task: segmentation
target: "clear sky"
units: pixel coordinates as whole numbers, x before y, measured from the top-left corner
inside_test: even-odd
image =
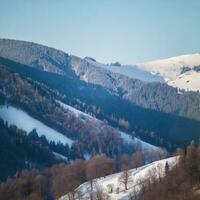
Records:
[[[0,0],[0,38],[6,38],[17,39],[36,42],[61,49],[69,53],[82,57],[89,56],[93,57],[99,61],[107,63],[108,62],[118,61],[124,64],[130,64],[185,54],[200,52],[200,0]]]

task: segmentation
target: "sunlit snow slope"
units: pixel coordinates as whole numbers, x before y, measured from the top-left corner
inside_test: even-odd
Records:
[[[130,180],[128,186],[128,190],[124,190],[124,186],[119,183],[119,178],[121,175],[121,173],[119,173],[111,175],[97,179],[94,180],[94,194],[95,196],[95,191],[101,189],[104,193],[104,195],[108,195],[109,199],[112,200],[127,200],[129,199],[129,195],[134,192],[137,193],[140,191],[142,182],[148,179],[148,181],[155,178],[163,177],[165,174],[165,168],[166,162],[168,163],[170,168],[174,167],[177,163],[178,161],[178,157],[171,157],[171,158],[160,160],[136,169],[129,170],[130,176]],[[89,200],[90,194],[90,184],[87,182],[78,187],[76,191],[80,194],[80,196],[76,195],[76,199]],[[68,195],[66,195],[62,197],[58,200],[69,200]],[[110,186],[112,186],[113,191],[111,194],[110,190]]]
[[[200,90],[200,53],[195,53],[197,54],[185,55],[179,56],[166,59],[157,60],[149,62],[138,64],[137,63],[137,67],[153,74],[158,74],[158,75],[163,77],[167,83],[168,84],[174,87],[175,87],[186,90],[190,90],[195,91]]]
[[[100,67],[113,72],[116,73],[121,74],[127,76],[131,78],[139,79],[146,82],[164,82],[164,80],[162,76],[156,75],[142,69],[136,66],[126,65],[119,66],[115,65],[108,65],[97,62],[95,62],[89,59],[85,59],[87,62],[97,67]]]
[[[200,53],[195,53],[197,54],[185,55],[179,56],[166,59],[157,60],[133,65],[110,65],[102,64],[86,58],[86,61],[94,66],[103,68],[107,70],[133,78],[139,79],[146,82],[165,82],[169,85],[174,87],[188,91],[196,91],[200,90]]]
[[[28,133],[32,131],[35,128],[39,136],[40,136],[44,135],[48,141],[53,141],[57,143],[60,142],[64,144],[66,144],[67,143],[70,147],[73,142],[73,141],[57,131],[47,126],[41,122],[39,120],[35,119],[28,114],[22,110],[14,107],[12,106],[0,106],[0,118],[1,118],[10,125],[14,125],[21,129],[25,130]]]

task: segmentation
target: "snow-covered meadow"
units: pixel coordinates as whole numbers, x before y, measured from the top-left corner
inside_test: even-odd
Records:
[[[166,59],[162,59],[143,63],[137,64],[137,67],[148,72],[156,74],[163,77],[164,78],[166,83],[174,87],[175,87],[186,90],[190,90],[195,91],[200,90],[200,72],[195,72],[194,67],[200,66],[200,53],[195,53],[197,54],[192,54],[173,57]],[[184,68],[187,68],[187,70],[183,72]]]
[[[22,110],[18,108],[8,105],[9,106],[3,105],[5,106],[0,106],[0,118],[1,118],[10,125],[15,125],[19,128],[24,130],[28,133],[32,131],[34,129],[36,129],[37,132],[39,136],[40,136],[44,135],[47,139],[49,141],[53,141],[57,143],[60,142],[64,144],[68,144],[70,147],[73,142],[73,141],[57,131],[49,127],[43,123],[36,119],[30,116],[29,114]]]

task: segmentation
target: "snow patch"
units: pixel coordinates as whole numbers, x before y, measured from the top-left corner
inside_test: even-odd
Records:
[[[63,156],[63,155],[56,152],[53,152],[54,156],[59,158],[67,162],[69,161],[67,157]]]
[[[151,149],[154,150],[159,149],[159,148],[153,145],[143,141],[135,137],[131,137],[131,136],[123,132],[120,132],[122,138],[126,143],[130,143],[137,144],[141,145],[142,150],[147,150]]]
[[[3,105],[5,106],[0,106],[0,118],[2,118],[6,123],[7,121],[8,125],[15,125],[19,128],[24,130],[28,133],[32,131],[34,129],[36,129],[37,132],[39,136],[40,136],[44,135],[48,141],[53,141],[56,143],[62,142],[60,143],[67,144],[70,146],[72,145],[73,141],[57,131],[47,126],[38,120],[32,117],[28,114],[22,110],[9,105],[10,106],[7,106]]]
[[[163,77],[158,75],[159,74],[149,72],[142,69],[137,66],[125,65],[120,66],[110,65],[106,65],[101,63],[95,62],[91,60],[86,59],[88,63],[92,64],[93,66],[100,67],[113,72],[116,73],[124,75],[131,78],[139,79],[146,82],[164,82],[164,81]],[[85,79],[86,81],[86,78]]]

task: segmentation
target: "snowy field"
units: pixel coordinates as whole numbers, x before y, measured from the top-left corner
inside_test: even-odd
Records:
[[[35,119],[28,114],[22,110],[14,107],[12,106],[0,106],[0,118],[4,119],[3,120],[8,122],[8,125],[15,125],[19,128],[24,130],[28,133],[32,131],[35,128],[39,136],[45,135],[44,136],[46,137],[48,141],[53,141],[57,143],[60,142],[64,144],[66,144],[67,143],[70,147],[73,142],[73,141],[57,131],[47,126],[41,122],[39,120]]]
[[[190,71],[188,72],[187,72],[178,76],[177,78],[172,81],[169,81],[168,84],[174,87],[179,87],[177,88],[183,89],[187,91],[191,91],[190,90],[194,91],[198,91],[199,90],[200,92],[200,72]]]
[[[157,60],[139,64],[137,64],[138,68],[154,74],[158,74],[164,78],[167,84],[171,85],[171,86],[186,90],[191,90],[195,91],[200,90],[200,72],[193,71],[195,66],[200,66],[200,54],[196,52],[196,54],[177,56],[178,57],[173,57],[166,59]],[[183,71],[184,68],[186,68],[191,71]]]
[[[128,200],[129,198],[130,193],[134,193],[132,192],[138,193],[139,192],[141,188],[141,184],[146,180],[150,180],[154,178],[158,179],[159,177],[163,177],[165,174],[165,166],[167,161],[168,163],[170,168],[174,167],[178,162],[178,157],[171,157],[171,158],[160,160],[147,165],[142,166],[142,167],[135,169],[129,170],[130,178],[130,180],[128,186],[128,190],[125,190],[123,184],[122,186],[119,182],[119,178],[121,175],[121,173],[118,173],[94,180],[94,192],[100,189],[105,192],[103,193],[108,196],[110,200]],[[80,199],[85,200],[89,200],[90,190],[90,186],[89,182],[86,182],[79,186],[77,189]],[[69,200],[67,195],[65,195],[58,199],[61,200]],[[112,194],[110,191],[110,187],[112,187]],[[78,195],[77,198],[75,199],[78,199]]]

